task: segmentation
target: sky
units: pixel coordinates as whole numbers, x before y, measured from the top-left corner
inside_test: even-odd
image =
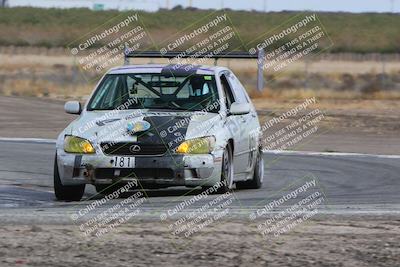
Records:
[[[92,8],[95,3],[104,4],[105,8],[110,8],[129,9],[134,8],[151,11],[157,10],[158,8],[173,7],[177,5],[187,6],[191,5],[195,7],[208,9],[209,8],[216,9],[227,8],[245,10],[273,11],[292,10],[334,11],[357,12],[400,12],[400,0],[309,0],[218,0],[116,0],[112,1],[106,0],[19,0],[8,0],[10,6],[18,6],[23,5],[47,7],[60,7],[64,8],[73,7],[85,7]]]

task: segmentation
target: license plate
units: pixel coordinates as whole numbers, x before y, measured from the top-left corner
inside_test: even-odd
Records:
[[[112,164],[114,168],[134,168],[135,166],[135,158],[133,157],[125,157],[115,156],[113,160],[114,160]]]

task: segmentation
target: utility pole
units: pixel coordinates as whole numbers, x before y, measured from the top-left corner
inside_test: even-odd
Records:
[[[191,8],[193,3],[192,2],[194,1],[190,0],[188,2],[188,7]]]
[[[394,0],[390,0],[391,4],[390,2],[391,6],[391,13],[394,13],[394,4],[395,6]]]
[[[170,9],[170,5],[169,0],[166,0],[166,9]]]
[[[9,0],[1,0],[1,7],[6,7],[7,5],[7,1]]]
[[[267,5],[268,7],[267,1],[269,0],[264,0],[264,11],[266,14],[267,10]]]
[[[263,74],[265,62],[265,50],[263,49],[259,50],[258,49],[258,54],[257,63],[258,67],[257,76],[257,89],[259,92],[263,91],[264,87],[264,74]]]

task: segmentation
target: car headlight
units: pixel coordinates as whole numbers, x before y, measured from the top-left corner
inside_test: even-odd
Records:
[[[198,138],[188,140],[180,144],[176,150],[177,153],[188,154],[207,154],[214,150],[215,142],[215,137],[211,136],[210,137]]]
[[[95,153],[95,150],[91,143],[88,140],[74,136],[65,136],[64,143],[64,148],[65,152],[72,153],[77,153],[90,154]]]

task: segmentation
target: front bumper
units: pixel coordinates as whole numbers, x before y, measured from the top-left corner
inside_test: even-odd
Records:
[[[94,184],[111,184],[118,181],[127,182],[137,179],[142,187],[146,187],[150,186],[154,187],[183,186],[193,187],[196,186],[212,186],[219,182],[221,175],[222,151],[216,151],[211,154],[201,155],[185,155],[171,154],[160,156],[135,156],[135,168],[129,169],[114,168],[112,162],[115,156],[108,156],[103,154],[81,155],[67,153],[60,149],[57,150],[57,159],[60,178],[63,185]]]

